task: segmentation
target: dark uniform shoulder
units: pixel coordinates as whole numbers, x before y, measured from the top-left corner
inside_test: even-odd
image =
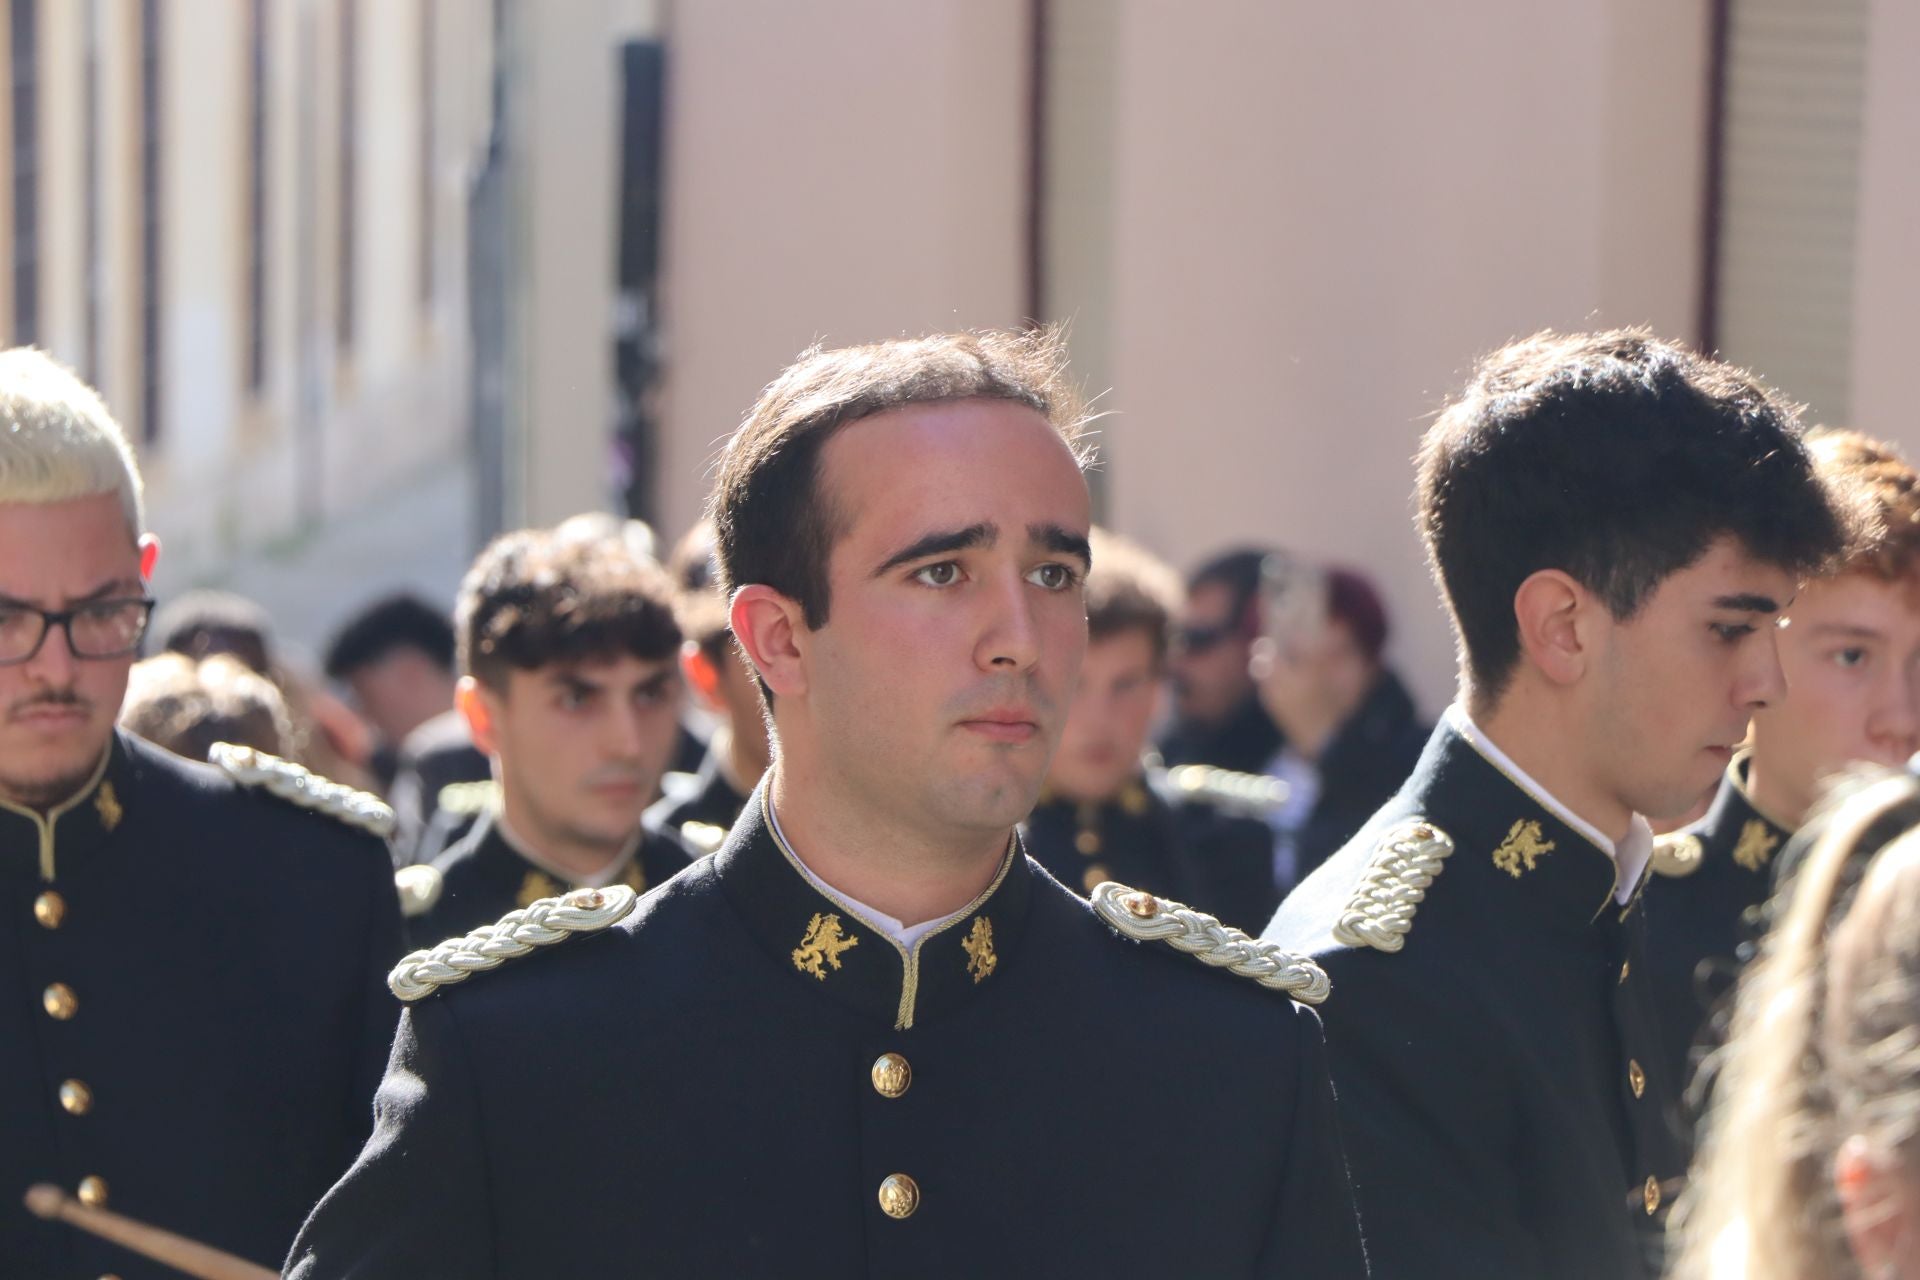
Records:
[[[1093,910],[1114,934],[1142,942],[1160,943],[1203,964],[1243,977],[1263,988],[1290,996],[1301,1003],[1318,1005],[1326,999],[1331,986],[1326,973],[1314,961],[1274,943],[1257,939],[1217,918],[1168,899],[1108,881],[1096,887],[1088,898]]]
[[[249,747],[217,742],[209,751],[209,760],[242,788],[261,792],[300,808],[319,813],[384,840],[393,834],[395,823],[393,810],[373,795],[328,780],[295,763]]]

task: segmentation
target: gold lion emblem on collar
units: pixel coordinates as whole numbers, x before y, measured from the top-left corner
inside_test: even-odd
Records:
[[[1555,849],[1555,842],[1546,838],[1540,821],[1521,818],[1513,823],[1506,838],[1492,855],[1495,866],[1515,878],[1536,869],[1538,860]]]

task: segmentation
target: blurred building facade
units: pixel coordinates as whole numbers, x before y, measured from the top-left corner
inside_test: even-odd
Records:
[[[1181,563],[1231,541],[1273,541],[1375,570],[1402,620],[1395,656],[1431,708],[1451,693],[1451,647],[1409,524],[1410,458],[1422,428],[1481,351],[1538,328],[1643,323],[1751,364],[1828,419],[1920,446],[1899,372],[1915,336],[1920,120],[1920,10],[1894,0],[1488,0],[1451,7],[1387,0],[1364,11],[1271,0],[417,0],[6,0],[9,89],[0,100],[0,338],[39,341],[92,377],[143,442],[158,527],[183,578],[274,582],[274,563],[343,565],[336,615],[355,604],[368,558],[425,556],[442,576],[493,529],[623,502],[671,537],[698,515],[714,450],[768,379],[803,346],[965,326],[1069,320],[1076,370],[1099,397],[1104,518]],[[357,556],[321,551],[342,525],[363,533]]]

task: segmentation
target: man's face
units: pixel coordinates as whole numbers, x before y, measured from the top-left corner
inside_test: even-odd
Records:
[[[1252,639],[1246,632],[1241,611],[1235,611],[1232,591],[1225,584],[1212,582],[1200,584],[1189,593],[1179,623],[1181,642],[1175,646],[1170,663],[1177,718],[1201,724],[1219,724],[1253,693],[1253,683],[1248,673]]]
[[[792,729],[780,718],[781,749],[804,753],[812,769],[835,777],[836,790],[910,827],[969,831],[1005,829],[1025,816],[1037,797],[1087,643],[1082,583],[1091,513],[1085,481],[1068,447],[1039,413],[1005,401],[970,400],[890,411],[844,427],[822,450],[818,484],[841,526],[829,556],[830,616],[826,626],[800,636],[806,702]]]
[[[1152,636],[1134,628],[1089,643],[1060,743],[1047,779],[1051,788],[1076,801],[1100,801],[1115,795],[1137,774],[1158,698],[1161,667]]]
[[[14,802],[42,809],[71,795],[96,768],[109,742],[135,654],[109,659],[79,659],[71,653],[64,631],[50,627],[36,655],[25,662],[0,667],[0,792]],[[144,597],[141,548],[130,534],[118,495],[105,494],[51,503],[0,503],[0,605],[24,605],[57,612],[88,601]]]
[[[403,644],[354,670],[345,680],[352,691],[356,706],[387,742],[397,745],[416,727],[452,707],[452,676],[421,650]]]
[[[1755,711],[1780,701],[1787,690],[1777,647],[1777,619],[1796,591],[1793,574],[1753,558],[1733,538],[1721,538],[1696,563],[1665,578],[1629,621],[1605,621],[1585,702],[1590,758],[1597,780],[1617,802],[1655,818],[1684,811],[1723,772]]]
[[[1795,802],[1797,813],[1780,815],[1789,820],[1811,809],[1823,779],[1861,761],[1899,767],[1920,748],[1920,588],[1908,581],[1890,582],[1860,572],[1808,584],[1794,603],[1778,644],[1790,691],[1782,701],[1754,714],[1754,772],[1765,775],[1770,790]]]
[[[523,835],[538,845],[555,838],[616,853],[632,839],[671,756],[677,733],[681,684],[674,656],[651,661],[624,656],[509,671],[505,691],[479,690],[487,710],[486,732],[476,734],[477,746],[497,759],[507,804]]]

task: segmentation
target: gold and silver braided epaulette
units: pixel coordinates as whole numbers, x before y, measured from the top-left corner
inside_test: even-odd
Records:
[[[394,811],[376,796],[326,779],[295,763],[250,747],[221,742],[210,747],[208,758],[242,786],[259,789],[298,806],[321,813],[385,839],[391,837],[397,825]]]
[[[1393,827],[1382,836],[1352,897],[1330,932],[1334,940],[1348,946],[1366,946],[1390,953],[1401,951],[1412,926],[1416,910],[1455,847],[1451,837],[1425,820],[1412,820]]]
[[[418,1000],[440,988],[465,981],[474,974],[496,968],[508,960],[563,941],[574,935],[597,932],[621,921],[633,910],[639,895],[629,886],[616,884],[602,888],[580,888],[560,896],[540,899],[506,914],[493,924],[405,956],[388,975],[388,988],[404,1003]]]
[[[1206,913],[1109,880],[1098,885],[1089,897],[1097,915],[1117,931],[1140,941],[1160,941],[1207,964],[1256,981],[1261,986],[1284,993],[1305,1004],[1319,1005],[1332,989],[1328,976],[1315,962],[1272,943],[1252,937]]]

